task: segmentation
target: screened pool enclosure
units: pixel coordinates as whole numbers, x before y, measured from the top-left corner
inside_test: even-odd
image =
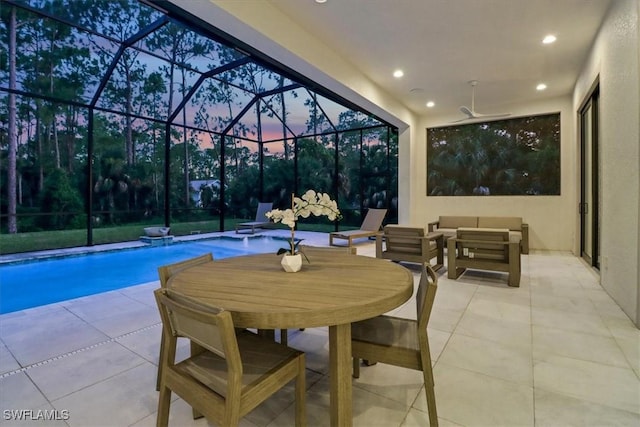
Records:
[[[331,194],[345,215],[339,224],[310,218],[299,223],[300,229],[328,231],[358,226],[369,207],[388,208],[387,223],[397,219],[397,129],[239,41],[198,20],[193,20],[170,3],[127,0],[3,0],[0,7],[2,48],[0,94],[2,98],[0,139],[2,184],[0,250],[4,253],[137,239],[144,225],[170,225],[173,234],[232,230],[237,222],[253,219],[258,201],[272,201],[275,207],[287,208],[292,194],[312,189]]]

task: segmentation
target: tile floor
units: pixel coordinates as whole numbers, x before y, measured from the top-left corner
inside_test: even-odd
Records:
[[[502,274],[469,270],[456,281],[446,279],[446,267],[439,271],[439,287],[428,331],[433,359],[438,413],[442,426],[579,426],[640,425],[640,332],[599,285],[597,276],[579,259],[569,254],[544,252],[523,256],[523,272],[520,288],[509,288]],[[155,426],[157,398],[155,380],[160,334],[159,319],[151,291],[159,285],[155,282],[0,316],[0,426]],[[354,426],[416,426],[429,425],[421,373],[380,364],[362,369],[360,378],[353,383]],[[309,426],[329,426],[327,328],[290,332],[289,344],[307,352],[307,411]],[[292,384],[241,420],[244,427],[293,425],[293,388]],[[206,426],[206,420],[192,420],[190,408],[176,397],[172,405],[170,426]],[[37,418],[41,410],[58,410],[52,414],[67,419],[16,421],[13,410],[33,410],[29,418]],[[416,315],[412,299],[392,313],[409,317]],[[374,245],[366,241],[357,247],[360,255],[374,256]],[[308,234],[306,244],[326,244],[326,235]],[[185,356],[188,347],[183,342],[180,353]],[[407,264],[418,278],[419,269]]]

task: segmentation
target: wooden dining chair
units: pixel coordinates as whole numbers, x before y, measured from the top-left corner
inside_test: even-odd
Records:
[[[305,393],[305,356],[302,352],[263,338],[247,330],[236,331],[229,311],[205,305],[172,289],[160,288],[154,292],[164,327],[163,332],[166,343],[162,359],[164,364],[161,376],[157,421],[157,426],[167,426],[173,391],[209,421],[224,426],[237,426],[240,419],[295,378],[295,421],[297,426],[306,426]],[[190,357],[175,364],[177,337],[185,337],[197,345]]]
[[[417,320],[382,315],[374,318],[352,323],[352,339],[353,373],[354,378],[359,378],[361,359],[422,371],[428,408],[430,425],[434,427],[438,425],[433,376],[427,332],[427,327],[437,288],[437,277],[434,271],[428,263],[423,263],[421,276],[416,295]]]
[[[158,272],[160,281],[160,285],[162,288],[166,288],[169,279],[175,274],[187,268],[208,262],[213,261],[213,256],[210,252],[193,258],[167,265],[161,266],[158,268]],[[161,336],[159,359],[156,386],[156,390],[160,390],[160,380],[162,368],[164,364],[162,360],[163,351],[165,344],[164,332]]]

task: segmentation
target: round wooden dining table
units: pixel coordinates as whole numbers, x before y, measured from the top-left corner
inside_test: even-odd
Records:
[[[274,254],[261,254],[221,259],[189,268],[175,274],[168,282],[169,287],[207,304],[231,311],[235,326],[244,328],[273,329],[306,328],[329,326],[330,370],[330,392],[331,426],[352,426],[351,341],[351,323],[379,315],[398,307],[410,298],[413,292],[413,275],[408,269],[386,260],[329,251],[309,252],[308,261],[304,260],[301,271],[294,273],[286,273],[280,264],[281,257]]]

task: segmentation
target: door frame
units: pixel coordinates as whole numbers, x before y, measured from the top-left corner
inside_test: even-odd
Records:
[[[601,207],[600,198],[600,185],[599,148],[600,144],[599,137],[599,102],[600,96],[599,75],[590,88],[577,111],[580,158],[580,174],[578,212],[580,219],[580,256],[586,260],[593,268],[600,269],[600,211]],[[590,114],[590,126],[591,147],[586,147],[584,115],[588,110]],[[591,207],[586,202],[587,198],[586,168],[590,169],[591,180],[590,184],[591,192]],[[585,235],[588,226],[591,233],[591,257],[583,251],[586,245]],[[591,149],[590,155],[591,165],[586,165],[587,157],[585,152],[587,148]],[[586,215],[590,209],[592,219],[591,224],[586,223]]]

